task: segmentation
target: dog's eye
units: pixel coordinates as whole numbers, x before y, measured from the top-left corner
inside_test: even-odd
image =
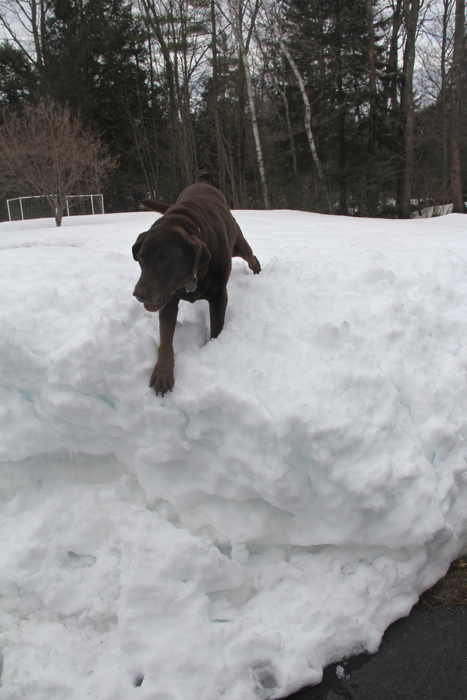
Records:
[[[169,258],[162,256],[157,259],[158,264],[162,266],[165,266],[169,264],[170,262]]]

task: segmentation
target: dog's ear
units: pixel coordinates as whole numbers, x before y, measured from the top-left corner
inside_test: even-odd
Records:
[[[140,248],[145,236],[146,236],[147,232],[142,232],[144,233],[139,234],[138,239],[137,237],[136,241],[132,247],[132,251],[134,260],[138,260],[138,255]]]
[[[193,257],[193,277],[198,269],[207,263],[212,258],[207,247],[200,239],[193,235],[187,234],[186,236],[186,240],[190,256]]]
[[[171,205],[162,202],[150,200],[142,200],[141,203],[144,207],[150,210],[158,212],[163,214],[169,209]]]

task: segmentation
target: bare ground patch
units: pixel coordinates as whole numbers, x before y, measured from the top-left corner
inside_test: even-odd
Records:
[[[457,560],[452,563],[446,575],[431,588],[423,593],[415,607],[416,608],[427,608],[442,607],[465,604],[467,603],[467,557]]]

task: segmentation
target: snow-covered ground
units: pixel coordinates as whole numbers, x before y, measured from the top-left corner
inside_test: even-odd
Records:
[[[467,217],[456,215],[410,222],[341,218],[289,211],[235,213],[264,270],[254,277],[242,260],[234,260],[225,328],[217,340],[208,342],[206,303],[182,304],[175,336],[175,391],[159,398],[147,384],[157,356],[158,320],[131,296],[140,270],[130,255],[134,239],[158,216],[150,213],[71,218],[58,230],[51,220],[0,224],[1,499],[0,580],[3,671],[0,700],[132,700],[249,700],[281,697],[306,684],[319,683],[324,665],[363,650],[375,651],[388,624],[409,612],[421,592],[434,583],[467,545]]]
[[[433,217],[444,216],[452,213],[453,209],[453,204],[451,203],[449,204],[439,205],[435,205],[423,208],[420,213],[418,210],[414,211],[412,215],[412,218],[429,218]]]

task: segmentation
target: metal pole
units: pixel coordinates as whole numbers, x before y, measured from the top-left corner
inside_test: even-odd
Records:
[[[20,207],[21,211],[22,220],[24,220],[24,217],[22,203],[22,198],[19,198],[20,203]]]

